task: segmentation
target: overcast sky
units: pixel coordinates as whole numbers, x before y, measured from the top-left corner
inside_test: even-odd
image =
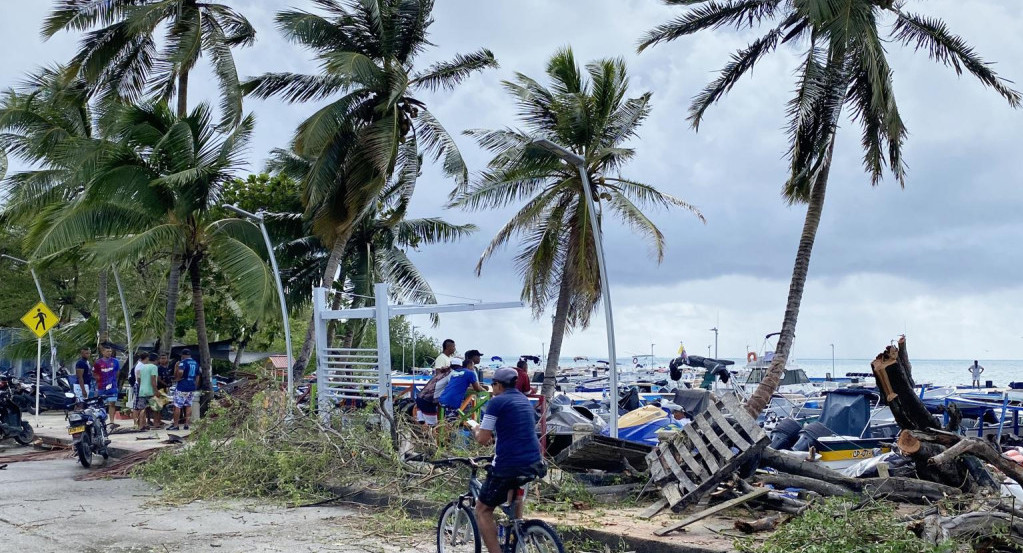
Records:
[[[765,61],[708,115],[698,134],[683,121],[689,100],[753,34],[723,30],[685,39],[635,54],[635,43],[645,31],[682,11],[651,0],[438,0],[430,38],[437,46],[422,57],[423,64],[486,46],[494,52],[502,68],[477,75],[456,91],[424,98],[450,132],[517,125],[513,105],[499,84],[518,71],[542,80],[544,63],[559,46],[571,45],[580,61],[622,56],[631,70],[631,96],[653,91],[653,112],[634,144],[639,154],[622,174],[657,186],[698,206],[707,218],[706,226],[681,211],[650,214],[668,237],[665,261],[659,266],[626,228],[608,220],[605,231],[619,355],[650,352],[668,356],[683,339],[690,352],[704,352],[719,325],[721,357],[741,357],[748,347],[759,350],[763,335],[779,329],[805,207],[787,207],[779,195],[786,174],[784,112],[800,51],[784,48]],[[890,180],[872,188],[860,165],[859,129],[844,122],[798,325],[795,356],[806,358],[830,356],[833,342],[839,358],[870,358],[897,335],[907,331],[917,358],[1020,359],[1023,346],[1023,232],[1020,146],[1023,142],[1023,112],[1011,110],[998,95],[911,50],[889,44],[899,107],[911,133],[904,154],[911,170],[904,190]],[[480,279],[472,271],[480,252],[511,212],[467,213],[442,208],[452,184],[432,168],[419,180],[413,213],[478,224],[479,234],[454,246],[429,247],[412,255],[439,293],[493,301],[517,300],[522,285],[511,262],[515,249],[504,251],[487,264]],[[907,8],[942,18],[1010,79],[1023,80],[1023,9],[1018,2],[999,0],[909,0]],[[78,37],[64,34],[44,43],[37,33],[51,1],[0,0],[0,87],[12,86],[28,70],[71,57]],[[444,316],[434,336],[455,338],[461,351],[475,347],[487,354],[537,354],[550,335],[550,316],[534,321],[527,309]],[[284,7],[312,8],[308,1],[227,0],[256,25],[258,44],[235,54],[242,77],[269,71],[316,71],[308,53],[284,41],[273,26],[273,14]],[[286,144],[296,125],[317,108],[313,105],[288,105],[274,100],[247,102],[258,121],[250,159],[258,171],[269,149]],[[568,336],[562,354],[606,356],[604,319],[598,311],[592,328]],[[205,68],[193,81],[190,102],[215,101],[216,88]],[[483,169],[488,158],[470,139],[456,136],[471,170]],[[440,295],[441,303],[459,299]]]

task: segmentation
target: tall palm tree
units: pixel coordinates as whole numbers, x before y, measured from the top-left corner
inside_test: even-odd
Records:
[[[186,118],[177,117],[164,102],[139,106],[124,106],[118,114],[104,158],[95,168],[83,195],[70,205],[42,210],[32,228],[33,241],[38,244],[34,256],[42,259],[74,247],[82,247],[101,264],[128,264],[178,251],[189,278],[201,364],[208,393],[212,376],[202,280],[203,266],[224,275],[238,303],[258,315],[273,313],[276,308],[276,289],[272,275],[263,260],[263,242],[259,230],[248,220],[217,218],[221,189],[242,168],[242,158],[254,122],[250,115],[230,132],[216,131],[209,106],[200,103]]]
[[[298,156],[313,162],[308,172],[301,176],[307,210],[313,219],[315,231],[331,251],[321,282],[328,287],[335,279],[350,235],[395,175],[403,175],[406,181],[414,184],[422,153],[443,160],[443,170],[463,188],[468,180],[468,171],[453,139],[416,94],[425,91],[450,90],[475,72],[497,65],[490,50],[481,50],[416,71],[415,60],[430,44],[427,38],[432,19],[433,0],[317,0],[324,14],[293,10],[277,14],[277,26],[287,38],[313,51],[323,70],[321,74],[268,73],[245,84],[247,92],[261,98],[280,96],[291,103],[334,98],[299,126],[292,145]],[[311,355],[313,336],[311,324],[293,371],[302,372]]]
[[[70,73],[83,79],[105,106],[122,101],[136,103],[149,94],[163,101],[176,96],[178,117],[188,116],[187,98],[190,74],[202,54],[211,61],[220,88],[222,125],[237,125],[243,120],[242,94],[232,48],[251,45],[255,39],[255,30],[246,18],[225,4],[192,0],[59,0],[43,25],[42,36],[49,38],[61,31],[87,31],[68,69]],[[169,271],[163,335],[160,340],[160,352],[169,352],[172,343],[183,259],[174,251]]]
[[[691,103],[688,121],[697,130],[707,109],[723,97],[759,61],[785,43],[800,44],[806,49],[793,98],[788,102],[790,175],[781,194],[789,204],[807,204],[807,213],[796,256],[782,328],[770,369],[745,407],[755,416],[765,408],[780,382],[795,335],[796,324],[814,242],[822,212],[838,128],[844,107],[850,108],[852,119],[861,126],[864,167],[873,186],[880,183],[887,169],[902,187],[907,173],[901,152],[908,133],[897,106],[893,85],[893,72],[888,62],[880,27],[884,21],[893,21],[889,40],[924,51],[933,59],[961,73],[965,70],[1006,99],[1013,108],[1020,106],[1022,96],[992,70],[961,37],[951,33],[943,21],[904,11],[904,2],[884,0],[665,0],[667,4],[691,6],[680,17],[653,30],[641,41],[640,50],[704,30],[733,26],[739,29],[766,26],[767,32],[747,47],[735,53],[718,78],[709,84]]]
[[[477,273],[496,250],[519,237],[521,246],[516,261],[524,281],[522,295],[538,318],[553,302],[555,306],[552,333],[543,389],[544,396],[552,395],[565,331],[588,325],[601,294],[594,236],[590,230],[591,209],[587,206],[578,171],[547,152],[529,145],[534,139],[545,138],[565,146],[585,159],[595,199],[600,205],[599,222],[607,210],[649,241],[658,263],[663,258],[664,236],[643,211],[648,207],[682,207],[703,220],[701,213],[683,200],[621,175],[620,171],[636,152],[625,145],[650,113],[650,92],[629,99],[626,65],[622,59],[603,59],[590,63],[583,74],[570,49],[560,50],[551,58],[547,66],[550,88],[522,74],[503,85],[515,100],[525,129],[477,130],[467,132],[494,155],[486,171],[469,188],[456,194],[452,204],[471,210],[496,209],[525,200],[525,205],[501,228],[478,262]]]

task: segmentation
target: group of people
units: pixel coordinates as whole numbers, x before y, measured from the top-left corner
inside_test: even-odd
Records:
[[[442,409],[446,420],[456,420],[463,415],[462,406],[469,391],[480,392],[486,389],[482,382],[482,372],[480,366],[482,354],[479,350],[473,349],[466,352],[460,360],[456,353],[456,345],[453,339],[445,339],[442,344],[442,351],[435,360],[433,377],[416,396],[417,418],[420,423],[432,426],[437,424],[439,414]],[[525,395],[533,391],[528,373],[528,362],[520,359],[515,370],[517,377],[514,387]]]
[[[159,404],[155,399],[158,394],[170,395],[173,389],[174,416],[168,430],[180,430],[178,423],[184,413],[184,429],[189,430],[187,422],[190,418],[193,398],[198,388],[201,371],[198,362],[192,358],[190,349],[183,349],[178,360],[173,362],[167,353],[140,352],[136,354],[137,362],[126,378],[132,390],[130,406],[136,427],[141,430],[162,427],[162,421],[159,415]],[[91,348],[85,347],[80,350],[80,358],[76,361],[74,373],[68,377],[78,401],[88,398],[102,398],[107,407],[110,420],[113,421],[120,390],[121,364],[109,346],[101,348],[101,356],[93,362]]]

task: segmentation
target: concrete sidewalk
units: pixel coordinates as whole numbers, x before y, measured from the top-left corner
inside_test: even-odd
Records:
[[[149,449],[166,447],[171,444],[161,443],[172,434],[184,438],[191,433],[187,430],[177,430],[169,433],[164,429],[140,432],[134,431],[110,434],[111,443],[109,447],[111,455],[119,457]],[[67,431],[68,425],[64,412],[45,412],[37,417],[33,416],[25,417],[33,426],[37,437],[51,443],[57,443],[70,445],[72,441]],[[131,420],[118,418],[116,422],[120,429],[131,429],[134,424]]]

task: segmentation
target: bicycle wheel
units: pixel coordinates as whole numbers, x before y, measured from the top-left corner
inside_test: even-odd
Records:
[[[437,530],[437,553],[481,553],[481,541],[475,516],[468,508],[456,502],[452,502],[444,507],[439,518]]]
[[[516,544],[515,553],[564,553],[564,547],[556,531],[546,522],[539,520],[530,520],[523,523],[521,527],[521,540]]]

